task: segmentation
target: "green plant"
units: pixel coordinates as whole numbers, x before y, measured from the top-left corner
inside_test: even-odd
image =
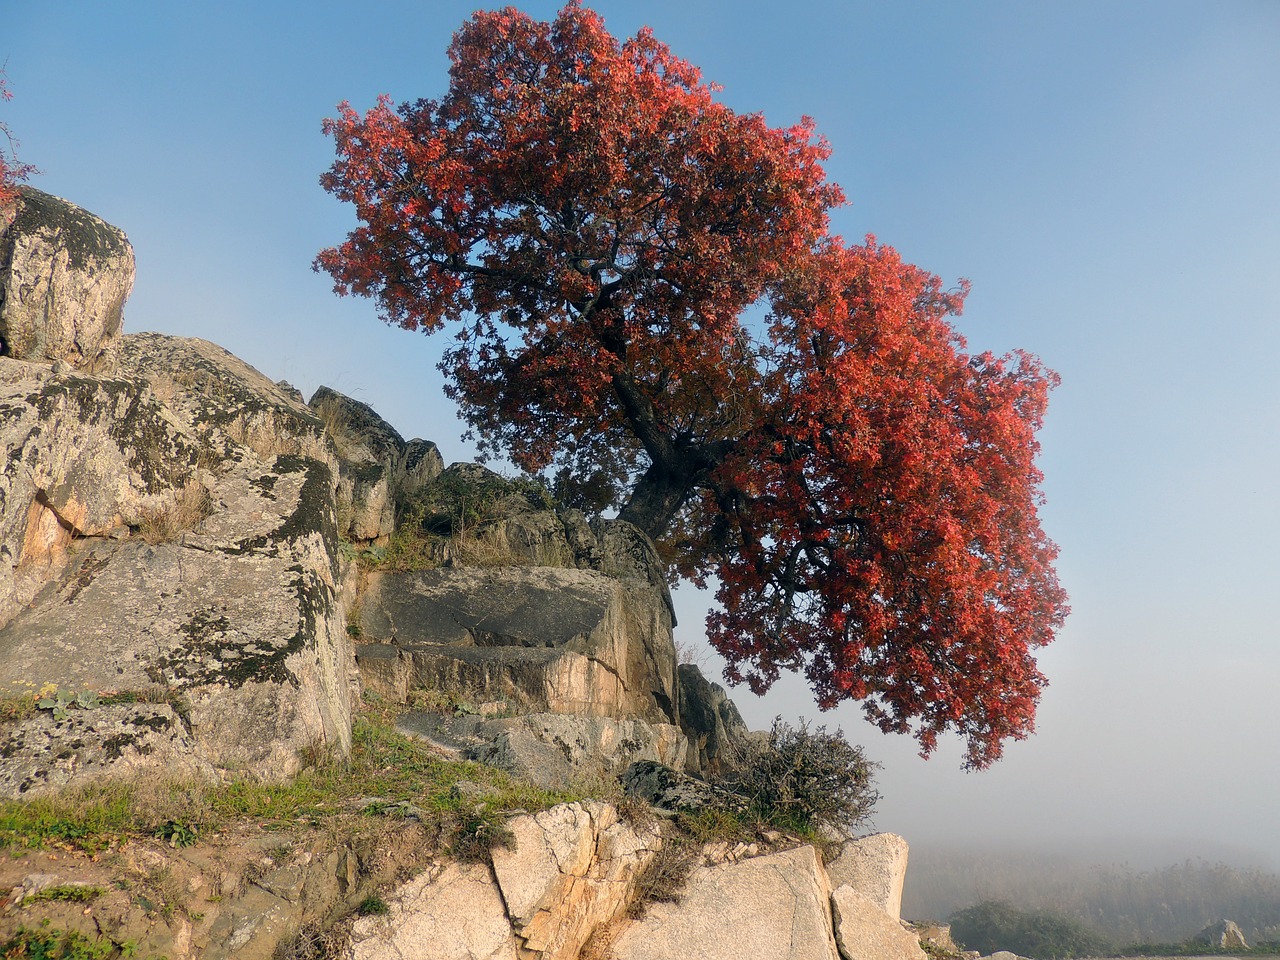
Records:
[[[751,746],[740,770],[723,785],[747,797],[757,815],[781,829],[796,831],[814,831],[821,827],[848,829],[867,821],[879,797],[873,786],[873,773],[878,765],[866,759],[860,747],[849,744],[840,730],[829,734],[823,725],[811,731],[803,719],[795,729],[776,717],[767,739]]]
[[[156,828],[153,835],[158,839],[165,841],[173,848],[193,846],[198,841],[199,827],[193,823],[187,823],[174,820],[167,820]]]
[[[390,907],[381,897],[375,894],[371,894],[363,899],[356,909],[356,913],[362,916],[385,915],[390,912]]]
[[[102,936],[92,938],[75,931],[52,929],[35,930],[20,926],[8,940],[0,944],[0,955],[7,960],[106,960],[115,956],[127,957],[132,956],[135,946],[132,941],[117,942]]]
[[[59,902],[86,902],[97,898],[106,892],[103,888],[86,884],[70,883],[52,885],[39,890],[24,899],[23,904],[46,901]]]

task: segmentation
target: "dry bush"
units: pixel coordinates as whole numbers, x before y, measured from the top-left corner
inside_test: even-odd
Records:
[[[184,532],[196,529],[212,511],[212,500],[208,491],[198,479],[190,478],[182,487],[175,490],[172,500],[165,500],[157,506],[144,509],[138,527],[139,533],[146,543],[153,545],[171,542]]]
[[[636,877],[635,898],[627,910],[628,916],[634,919],[641,919],[645,914],[645,908],[647,903],[679,903],[682,898],[684,885],[699,862],[697,847],[668,838],[644,870]]]

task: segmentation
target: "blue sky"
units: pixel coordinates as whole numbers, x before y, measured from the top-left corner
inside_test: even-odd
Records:
[[[949,281],[967,276],[974,289],[960,327],[975,349],[1029,349],[1062,375],[1042,436],[1047,530],[1062,547],[1060,570],[1075,613],[1041,662],[1049,681],[1037,732],[988,773],[962,774],[954,745],[923,763],[909,741],[882,737],[848,707],[823,716],[884,763],[878,824],[919,844],[998,841],[1070,849],[1118,839],[1120,852],[1162,844],[1169,857],[1225,855],[1279,868],[1280,630],[1277,626],[1280,306],[1280,4],[1266,0],[1213,2],[619,2],[595,4],[616,36],[645,25],[724,87],[722,100],[782,126],[810,114],[835,150],[827,169],[852,200],[834,219],[846,238],[870,232]],[[316,251],[343,238],[351,216],[316,185],[333,156],[319,124],[343,98],[364,109],[382,92],[398,100],[440,95],[446,82],[446,44],[475,2],[233,2],[25,3],[5,2],[0,47],[15,100],[0,107],[27,160],[46,171],[33,184],[77,202],[126,230],[137,250],[138,276],[125,327],[208,338],[309,394],[323,382],[371,404],[405,435],[435,439],[448,459],[471,458],[433,368],[441,344],[379,324],[369,302],[337,299],[309,266]],[[763,702],[740,690],[735,698],[754,725],[815,712],[802,684],[784,682]],[[697,645],[704,598],[684,590],[681,639]],[[521,8],[547,19],[557,4],[537,1]]]

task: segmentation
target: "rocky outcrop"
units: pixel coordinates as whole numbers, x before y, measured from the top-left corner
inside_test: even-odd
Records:
[[[613,806],[597,803],[561,805],[539,814],[516,817],[509,825],[514,838],[511,847],[493,850],[493,866],[450,864],[434,867],[390,894],[386,916],[358,919],[351,930],[351,957],[355,960],[394,960],[414,956],[460,960],[575,960],[596,929],[621,915],[634,896],[636,880],[662,843],[655,829],[637,829],[619,819]]]
[[[132,288],[135,272],[134,252],[124,233],[74,204],[29,187],[20,187],[14,220],[0,231],[0,356],[39,362],[64,361],[75,367],[93,360],[121,330],[123,305]]]
[[[725,865],[696,869],[687,882],[679,903],[659,903],[648,906],[645,917],[624,930],[613,944],[613,960],[668,960],[673,957],[696,956],[703,960],[740,960],[749,944],[749,955],[787,960],[838,960],[832,933],[828,881],[813,847],[800,848]]]
[[[909,848],[905,839],[895,834],[881,833],[861,838],[847,840],[841,845],[839,854],[826,865],[833,887],[849,886],[859,891],[859,895],[895,919],[900,919],[902,894],[905,881]]]
[[[383,642],[378,648],[359,647],[360,665],[380,693],[401,701],[409,688],[443,690],[476,704],[490,704],[520,712],[542,712],[641,719],[659,723],[674,722],[675,660],[667,609],[649,587],[585,570],[547,567],[443,568],[404,574],[371,574],[361,609],[360,633],[366,640]]]
[[[689,739],[694,760],[693,767],[703,773],[726,774],[732,772],[746,755],[748,729],[736,707],[721,685],[706,680],[698,666],[691,664],[681,664],[678,668],[679,712],[681,726]]]
[[[603,782],[620,777],[634,762],[647,760],[682,768],[687,760],[688,742],[675,725],[643,721],[544,713],[498,718],[419,711],[408,714],[397,726],[402,732],[431,742],[441,753],[498,767],[547,789],[562,789],[566,784]]]
[[[0,358],[0,506],[0,692],[12,697],[54,687],[68,698],[90,693],[108,703],[37,711],[0,732],[0,791],[12,795],[111,773],[133,775],[142,770],[211,775],[230,769],[276,779],[297,771],[302,753],[322,744],[344,753],[350,742],[351,656],[340,595],[342,574],[334,519],[334,479],[317,419],[285,391],[214,345],[152,334],[118,339],[99,359],[100,373],[59,373],[44,365]]]
[[[370,407],[322,385],[308,403],[324,423],[337,455],[339,479],[337,493],[340,535],[354,541],[385,541],[395,530],[397,506],[441,473],[444,465],[435,444],[417,438],[408,442]]]

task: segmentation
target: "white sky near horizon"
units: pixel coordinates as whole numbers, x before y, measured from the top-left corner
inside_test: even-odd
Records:
[[[722,100],[780,126],[811,114],[835,151],[826,168],[851,199],[834,217],[835,229],[852,240],[870,231],[949,283],[967,276],[974,288],[959,326],[974,349],[1029,349],[1062,375],[1042,434],[1046,531],[1062,548],[1059,570],[1074,610],[1059,638],[1039,659],[1049,679],[1035,734],[988,772],[963,774],[957,744],[922,762],[911,740],[881,736],[850,706],[819,717],[802,682],[784,681],[763,701],[741,688],[732,694],[753,727],[803,715],[844,730],[883,765],[877,827],[902,833],[915,845],[993,843],[1068,851],[1158,851],[1168,861],[1203,855],[1280,869],[1280,686],[1278,448],[1280,417],[1280,2],[1261,0],[1086,2],[644,2],[593,3],[617,37],[644,25],[723,87]],[[343,238],[352,216],[316,184],[333,155],[319,125],[344,98],[363,110],[382,92],[399,101],[440,95],[447,85],[445,47],[475,1],[341,3],[231,0],[213,4],[0,1],[0,52],[15,99],[0,108],[26,159],[45,171],[32,184],[82,205],[128,232],[139,263],[125,328],[206,337],[308,395],[322,383],[369,403],[403,434],[436,440],[448,461],[472,458],[433,367],[442,343],[384,326],[368,301],[338,299],[309,266],[316,251]],[[678,639],[697,645],[706,597],[680,590]],[[518,6],[546,20],[559,5],[541,0]]]

